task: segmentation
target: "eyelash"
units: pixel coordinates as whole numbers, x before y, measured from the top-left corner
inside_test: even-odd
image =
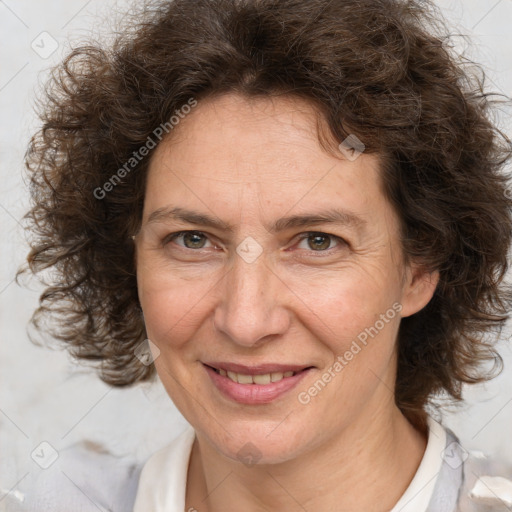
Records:
[[[327,237],[338,242],[339,244],[343,245],[348,246],[348,244],[345,240],[338,236],[327,233],[316,231],[310,231],[301,234],[298,243],[302,242],[304,240],[316,235],[317,236]],[[162,243],[163,247],[177,238],[183,235],[191,233],[203,236],[209,239],[207,235],[203,231],[189,230],[172,233],[168,235],[163,239]],[[321,253],[329,253],[335,248],[331,248],[331,247],[325,250],[314,251],[313,249],[309,251],[316,254]],[[189,248],[179,245],[181,249],[193,251],[199,251],[204,248],[193,249]]]

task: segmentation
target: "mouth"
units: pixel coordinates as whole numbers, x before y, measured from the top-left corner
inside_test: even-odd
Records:
[[[268,404],[293,389],[314,367],[301,365],[282,365],[270,364],[250,367],[229,363],[203,363],[204,368],[215,386],[225,397],[240,403],[249,405]]]

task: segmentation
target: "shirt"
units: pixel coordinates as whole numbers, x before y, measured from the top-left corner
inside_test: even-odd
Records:
[[[190,425],[176,439],[143,462],[127,457],[116,456],[95,445],[83,443],[64,449],[51,467],[21,478],[17,486],[0,482],[2,492],[0,511],[17,512],[138,512],[194,512],[185,510],[186,481],[191,450],[195,437],[195,430]],[[487,459],[482,454],[466,452],[452,432],[429,417],[428,422],[429,429],[427,447],[415,475],[403,495],[389,512],[506,512],[512,510],[512,467]]]

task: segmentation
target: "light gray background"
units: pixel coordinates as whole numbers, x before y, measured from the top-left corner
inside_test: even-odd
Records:
[[[0,434],[2,464],[0,471],[0,498],[7,492],[23,488],[23,479],[41,470],[29,456],[41,441],[47,441],[58,451],[81,439],[89,439],[104,443],[115,455],[130,454],[142,459],[175,437],[185,427],[185,421],[176,410],[159,383],[154,386],[145,385],[123,390],[109,388],[90,372],[76,367],[64,352],[35,347],[27,339],[26,326],[40,291],[35,284],[31,290],[20,288],[13,280],[16,269],[25,257],[26,249],[20,221],[28,205],[28,194],[23,182],[23,155],[29,138],[38,124],[33,112],[35,94],[47,75],[47,70],[67,53],[71,42],[76,43],[93,32],[98,35],[109,29],[112,9],[123,13],[127,5],[125,1],[73,0],[45,2],[32,0],[0,0],[0,32],[2,39],[0,50],[0,224],[1,228],[0,247],[0,361],[1,367],[0,406]],[[466,50],[468,56],[484,65],[493,89],[512,96],[512,0],[437,0],[438,4],[456,32],[469,36],[471,47],[460,37],[458,45]],[[464,447],[504,457],[512,464],[512,353],[508,345],[502,343],[506,371],[493,382],[466,390],[467,404],[464,408],[444,414],[443,422],[458,434]],[[30,47],[33,41],[42,48],[42,31],[47,31],[60,45],[49,58],[42,58]],[[510,136],[510,110],[506,110],[501,122]],[[49,48],[50,40],[43,40],[45,46],[40,51]]]

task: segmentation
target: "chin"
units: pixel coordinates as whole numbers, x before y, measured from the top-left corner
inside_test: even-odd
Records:
[[[273,421],[260,422],[252,421],[245,421],[225,425],[225,430],[220,427],[220,431],[212,432],[208,429],[202,433],[207,436],[210,442],[218,452],[230,459],[240,462],[249,467],[255,465],[276,464],[292,460],[303,452],[308,444],[304,438],[304,431],[293,425],[280,424]]]

